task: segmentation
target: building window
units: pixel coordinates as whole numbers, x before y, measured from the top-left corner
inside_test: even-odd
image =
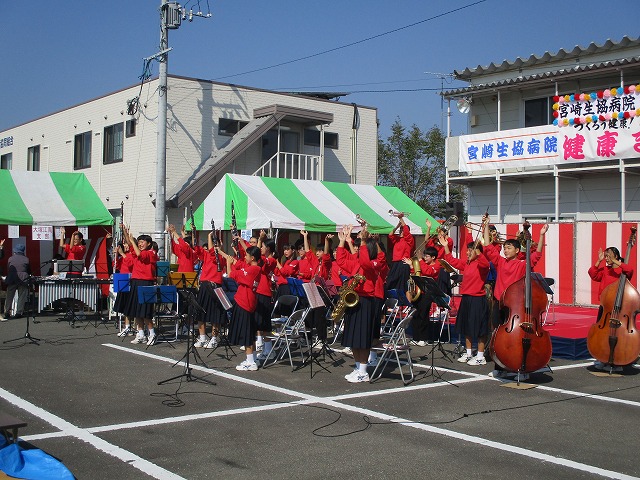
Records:
[[[125,134],[127,138],[132,137],[136,135],[136,121],[135,119],[131,119],[126,121],[126,134]]]
[[[320,137],[321,133],[320,130],[312,129],[304,129],[304,144],[310,146],[320,146]],[[338,149],[338,134],[336,133],[325,132],[324,134],[325,148]]]
[[[244,121],[223,118],[219,118],[219,129],[218,131],[219,135],[232,136],[239,132],[242,128],[248,124],[248,122]]]
[[[6,153],[8,154],[1,155],[0,158],[0,169],[2,169],[11,170],[12,166],[12,153]]]
[[[552,123],[552,107],[553,103],[551,98],[547,97],[529,100],[525,100],[525,127],[530,127],[548,125]]]
[[[88,131],[80,134],[75,135],[74,148],[74,169],[82,169],[91,167],[91,148],[92,132]]]
[[[123,161],[123,123],[119,123],[104,128],[103,153],[103,163],[106,164],[114,163]]]
[[[28,148],[27,169],[29,171],[40,171],[40,145],[36,145]]]

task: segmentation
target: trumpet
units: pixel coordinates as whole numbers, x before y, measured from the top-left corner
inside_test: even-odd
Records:
[[[356,214],[355,216],[355,220],[359,223],[362,228],[366,228],[368,224],[361,216],[360,214]]]
[[[399,218],[404,217],[409,217],[410,215],[410,213],[408,212],[396,211],[392,209],[391,208],[388,212],[389,216],[391,217],[395,217]]]

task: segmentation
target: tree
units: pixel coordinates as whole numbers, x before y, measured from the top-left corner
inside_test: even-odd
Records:
[[[391,134],[386,141],[379,138],[378,171],[378,185],[396,186],[427,212],[436,217],[447,217],[446,192],[445,157],[445,137],[441,130],[435,126],[426,132],[422,132],[415,124],[407,131],[398,118],[391,127]],[[460,201],[464,198],[462,187],[458,186],[450,186],[450,201]]]

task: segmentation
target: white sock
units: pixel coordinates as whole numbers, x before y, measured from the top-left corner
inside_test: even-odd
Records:
[[[483,358],[484,356],[484,351],[480,351],[478,350],[477,354],[477,358]]]
[[[365,363],[360,363],[358,368],[359,372],[364,374],[367,373],[367,364]]]
[[[199,335],[199,339],[201,342],[205,342],[207,339],[206,335]]]
[[[154,328],[150,328],[149,331],[149,336],[154,336],[155,334],[155,330]]]
[[[140,337],[144,337],[144,330],[142,329],[138,329],[137,332],[137,336]]]
[[[468,357],[472,357],[472,349],[466,349],[466,353]]]
[[[360,364],[361,366],[360,362],[355,362],[355,370],[359,370],[360,368]]]
[[[264,344],[263,349],[263,353],[265,354],[269,354],[272,349],[273,344],[272,341],[265,341]]]
[[[247,362],[250,363],[255,363],[255,358],[254,353],[250,353],[252,354],[247,354]]]
[[[260,335],[258,335],[256,340],[256,344],[259,345],[259,344],[263,344],[263,337]]]
[[[370,351],[368,359],[368,362],[371,362],[376,360],[377,358],[377,353],[374,351]]]

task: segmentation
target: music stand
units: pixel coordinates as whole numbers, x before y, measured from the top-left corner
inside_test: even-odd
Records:
[[[327,346],[326,339],[326,315],[322,315],[322,325],[317,325],[311,325],[316,327],[316,339],[310,347],[309,352],[309,356],[299,368],[303,368],[308,363],[310,366],[310,375],[313,379],[313,364],[314,362],[325,371],[332,373],[325,366],[321,364],[318,358],[321,353],[324,361],[327,354],[335,363],[336,359],[333,357],[331,349]],[[318,287],[314,282],[302,283],[302,289],[312,311],[317,308],[326,308],[325,301],[321,295]],[[320,346],[320,351],[314,354],[314,347]],[[324,334],[319,330],[324,329]]]
[[[184,355],[172,366],[174,367],[184,359],[185,360],[183,373],[159,382],[156,384],[161,385],[185,377],[187,381],[200,381],[212,385],[217,385],[213,381],[193,375],[190,365],[190,355],[194,354],[194,361],[200,361],[206,368],[206,365],[195,347],[195,337],[190,328],[187,338],[187,349]],[[197,317],[202,316],[205,312],[199,304],[192,291],[185,289],[177,290],[188,308],[188,315],[192,317],[193,323]]]
[[[171,343],[171,341],[167,340],[163,334],[161,338],[160,323],[160,313],[159,311],[160,305],[165,304],[176,303],[177,299],[177,289],[173,286],[159,286],[138,286],[138,303],[154,304],[154,316],[158,330],[158,341],[163,341],[169,344],[172,348],[176,348]],[[150,348],[148,344],[147,349]]]
[[[75,325],[76,320],[80,320],[81,318],[75,314],[74,306],[78,300],[76,298],[76,284],[74,279],[79,278],[82,274],[84,266],[84,260],[57,260],[58,274],[64,274],[65,279],[67,279],[71,281],[72,294],[70,302],[67,298],[66,307],[66,311],[63,317],[58,320],[68,319],[69,325],[73,328]]]
[[[422,291],[424,295],[429,295],[437,306],[443,309],[450,309],[448,296],[441,290],[434,278],[428,277],[411,275],[411,277],[415,283]],[[430,370],[427,376],[432,376],[434,383],[437,379],[442,380],[453,385],[452,383],[442,377],[442,374],[436,369],[434,362],[435,350],[437,349],[443,353],[448,359],[448,357],[441,344],[440,339],[433,345],[429,354],[431,358],[430,366]]]
[[[234,356],[237,356],[228,339],[227,332],[229,321],[229,313],[233,306],[226,293],[222,287],[215,287],[209,282],[205,282],[201,288],[205,288],[211,294],[215,295],[218,300],[225,311],[226,317],[227,317],[225,323],[221,324],[218,333],[220,340],[207,356],[207,358],[216,351],[218,347],[223,346],[225,350],[225,358],[230,361],[229,349]]]
[[[30,319],[32,316],[35,324],[35,277],[29,276],[23,283],[27,283],[28,293],[27,291],[28,299],[24,306],[28,305],[28,310],[25,309],[26,325],[26,331],[24,335],[10,340],[3,341],[4,344],[24,339],[29,341],[27,343],[39,345],[40,338],[31,337],[29,330]]]

